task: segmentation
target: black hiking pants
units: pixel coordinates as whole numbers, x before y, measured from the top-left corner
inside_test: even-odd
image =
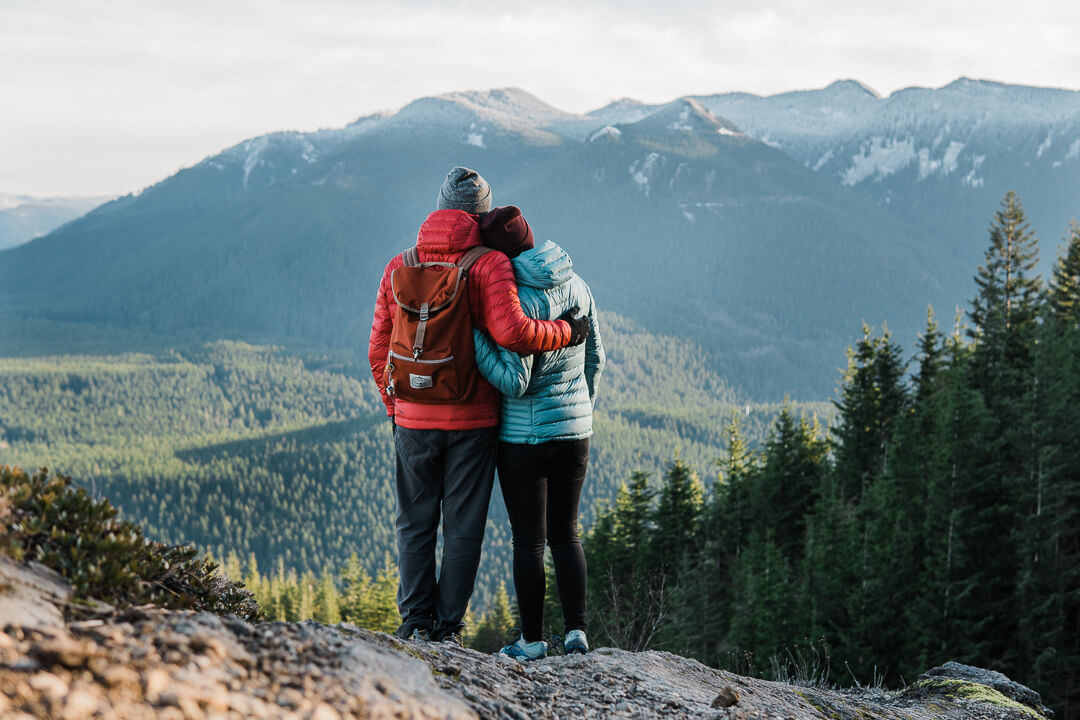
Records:
[[[520,613],[523,638],[529,643],[542,639],[543,614],[546,583],[544,564],[545,541],[551,549],[557,586],[566,630],[586,630],[586,561],[578,533],[578,509],[589,457],[589,440],[573,441],[554,441],[536,445],[500,443],[498,464],[499,482],[512,527],[513,543],[513,575]]]
[[[427,629],[437,641],[452,632],[461,632],[465,613],[473,591],[479,563],[494,475],[497,450],[497,427],[459,431],[437,430],[416,430],[397,426],[394,433],[397,462],[396,482],[397,498],[396,533],[399,569],[398,606],[403,620],[402,633],[407,636],[415,628]],[[440,514],[443,526],[443,547],[440,570],[436,579],[436,545]]]

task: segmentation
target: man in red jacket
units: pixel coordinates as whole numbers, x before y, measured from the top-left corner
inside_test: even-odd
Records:
[[[394,426],[397,503],[396,528],[399,571],[398,605],[403,621],[396,634],[404,638],[461,641],[462,621],[474,587],[495,470],[501,395],[481,376],[470,397],[455,405],[424,404],[396,399],[387,392],[385,374],[393,324],[391,274],[404,263],[400,254],[387,264],[379,289],[369,343],[369,359],[372,372]],[[499,345],[521,353],[547,352],[584,341],[590,328],[587,318],[547,321],[531,319],[522,312],[511,262],[500,251],[483,254],[469,271],[466,284],[473,327],[486,330]],[[478,218],[491,208],[491,188],[473,169],[454,167],[441,186],[436,208],[421,226],[416,244],[421,262],[456,262],[468,249],[482,244]],[[436,580],[435,550],[441,509],[444,541],[440,574]]]

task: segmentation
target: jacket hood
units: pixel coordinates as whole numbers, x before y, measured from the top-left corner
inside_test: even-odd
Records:
[[[455,256],[472,247],[483,244],[477,217],[461,210],[452,209],[434,210],[420,227],[417,238],[417,248],[427,254],[441,256]]]
[[[520,254],[512,260],[514,270],[518,283],[532,287],[544,289],[557,287],[569,281],[573,275],[573,265],[570,257],[561,247],[548,239],[539,246]]]

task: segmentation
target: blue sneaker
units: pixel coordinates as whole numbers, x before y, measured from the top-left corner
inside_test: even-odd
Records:
[[[565,654],[586,654],[589,650],[587,639],[584,631],[575,629],[568,632],[564,641],[564,650]]]
[[[516,642],[506,645],[498,653],[511,657],[520,661],[531,661],[541,659],[546,657],[548,647],[545,641],[526,642],[522,636]]]

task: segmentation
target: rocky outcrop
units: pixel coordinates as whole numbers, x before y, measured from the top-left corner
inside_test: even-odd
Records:
[[[527,665],[442,643],[407,642],[347,625],[325,626],[313,622],[253,624],[203,613],[141,608],[99,619],[36,628],[8,625],[0,636],[0,717],[9,718],[263,718],[330,720],[341,718],[508,719],[629,718],[820,719],[1041,718],[1038,696],[1022,686],[984,685],[977,669],[954,665],[933,671],[905,692],[842,692],[756,680],[708,668],[695,661],[660,652],[633,653],[603,648],[584,656],[554,657]]]
[[[828,720],[1035,719],[1049,716],[1037,693],[997,673],[952,663],[931,670],[905,691],[841,691],[744,678],[663,652],[632,653],[603,647],[587,655],[553,657],[529,664],[440,643],[406,641],[346,624],[327,626],[312,622],[250,624],[235,617],[143,606],[65,625],[57,607],[70,601],[62,581],[45,570],[3,562],[0,579],[7,591],[0,596],[0,717],[5,719],[60,718],[207,720],[214,718],[277,718],[299,720],[383,719],[504,720],[591,718],[711,718],[717,720]]]

